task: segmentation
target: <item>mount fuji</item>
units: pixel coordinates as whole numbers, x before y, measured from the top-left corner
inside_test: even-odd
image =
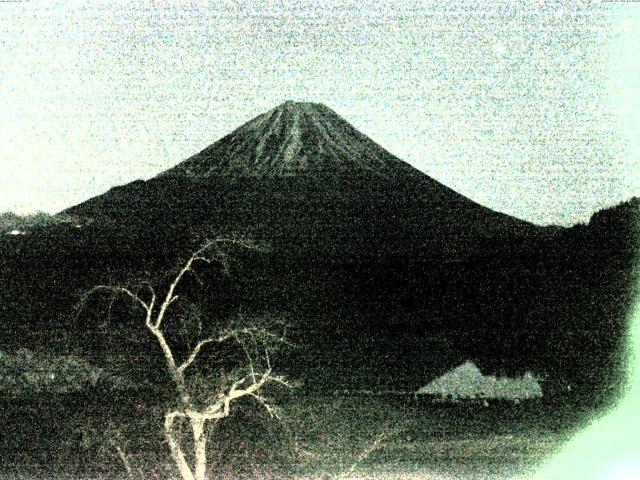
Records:
[[[75,221],[40,227],[18,237],[3,236],[0,262],[3,288],[0,295],[7,323],[26,338],[60,323],[80,294],[95,284],[144,277],[158,280],[206,237],[229,236],[252,239],[269,246],[267,253],[234,252],[236,268],[231,289],[220,285],[219,278],[209,278],[208,303],[212,322],[238,308],[252,312],[278,312],[289,318],[303,348],[288,364],[294,375],[311,378],[314,385],[340,382],[348,388],[376,383],[395,388],[411,388],[469,358],[490,374],[520,374],[528,370],[551,377],[546,388],[562,388],[567,381],[603,392],[603,379],[614,378],[624,331],[624,313],[630,301],[635,240],[632,227],[638,201],[595,214],[590,224],[567,228],[539,226],[484,207],[417,170],[365,136],[328,107],[315,103],[286,102],[242,125],[202,151],[146,181],[140,180],[116,188],[64,211]],[[82,335],[94,335],[89,325],[81,325]]]

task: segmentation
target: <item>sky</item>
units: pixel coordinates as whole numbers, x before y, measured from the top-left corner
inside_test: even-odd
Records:
[[[151,177],[193,155],[249,119],[289,99],[324,103],[389,151],[462,194],[493,209],[540,224],[568,225],[587,221],[593,212],[640,194],[640,3],[568,1],[554,2],[466,2],[266,1],[90,1],[0,1],[0,211],[54,213],[134,179]]]

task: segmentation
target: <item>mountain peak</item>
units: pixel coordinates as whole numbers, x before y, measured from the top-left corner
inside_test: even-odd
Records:
[[[269,176],[285,176],[308,172],[331,172],[365,170],[383,173],[394,165],[400,165],[404,168],[411,168],[357,130],[335,112],[323,104],[289,100],[254,118],[220,140],[165,173],[170,174],[184,174],[197,177],[206,177],[214,175]]]
[[[322,109],[328,109],[324,104],[311,102],[301,101],[287,100],[275,108],[276,110],[280,109],[295,110],[301,111],[305,110]]]

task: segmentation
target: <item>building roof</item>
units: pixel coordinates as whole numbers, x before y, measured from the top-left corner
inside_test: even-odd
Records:
[[[463,398],[488,398],[517,400],[531,398],[537,398],[542,396],[542,389],[536,378],[529,373],[520,378],[498,378],[491,376],[484,376],[474,363],[469,360],[439,377],[417,391],[417,395],[436,395],[444,397]]]

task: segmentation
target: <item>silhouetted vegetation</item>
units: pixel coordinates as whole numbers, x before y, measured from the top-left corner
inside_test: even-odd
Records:
[[[65,223],[74,225],[78,224],[80,220],[72,215],[64,214],[51,215],[43,212],[37,212],[33,214],[21,215],[11,212],[0,213],[0,234],[10,232],[13,230],[27,230],[36,227],[42,227]]]

